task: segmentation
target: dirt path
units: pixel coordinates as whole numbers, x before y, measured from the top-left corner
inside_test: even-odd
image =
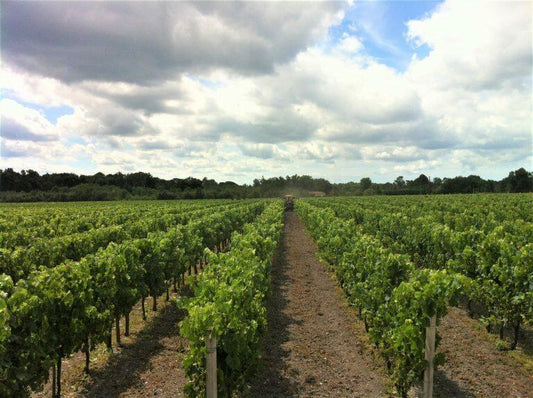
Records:
[[[272,296],[269,302],[269,332],[266,338],[265,347],[264,369],[251,386],[250,397],[375,397],[388,396],[388,381],[382,370],[370,353],[367,335],[357,324],[355,312],[347,305],[342,292],[327,270],[315,257],[316,245],[305,233],[304,227],[295,212],[287,212],[286,216],[282,247],[273,267],[272,276]]]

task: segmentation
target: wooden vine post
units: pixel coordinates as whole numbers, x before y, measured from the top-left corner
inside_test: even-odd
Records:
[[[424,373],[423,398],[432,398],[433,394],[433,384],[434,368],[435,346],[436,324],[436,315],[433,315],[430,319],[430,325],[426,328],[425,351],[425,358],[428,363],[428,365]]]
[[[217,398],[217,378],[216,341],[216,337],[212,335],[212,332],[208,332],[206,336],[206,366],[207,370],[206,391],[206,398]]]

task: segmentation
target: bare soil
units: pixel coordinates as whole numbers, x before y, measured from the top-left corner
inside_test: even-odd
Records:
[[[91,354],[91,370],[89,375],[84,375],[83,371],[85,356],[80,352],[62,362],[62,397],[70,398],[79,397],[104,398],[127,397],[161,397],[166,398],[183,396],[183,387],[187,381],[181,364],[187,341],[179,334],[178,322],[185,316],[185,312],[177,308],[172,301],[167,302],[164,295],[158,298],[159,311],[152,311],[152,298],[146,300],[147,321],[143,321],[140,301],[133,309],[130,315],[130,337],[121,336],[122,346],[118,347],[113,338],[113,354],[109,353],[104,344],[98,346]],[[33,393],[31,398],[52,397],[51,382],[44,385],[42,392]],[[187,285],[177,295],[190,295]]]
[[[479,321],[468,317],[464,310],[450,307],[447,314],[437,328],[442,340],[437,350],[446,354],[446,362],[435,374],[434,397],[456,397],[460,398],[481,397],[529,398],[533,397],[533,374],[528,372],[518,357],[531,357],[532,352],[527,352],[530,348],[527,344],[531,336],[526,335],[527,330],[523,332],[523,337],[516,351],[500,351],[497,347],[498,338],[494,335],[489,335]]]
[[[138,335],[134,342],[121,350],[118,354],[113,356],[108,365],[100,371],[93,374],[92,382],[86,386],[83,396],[94,398],[105,397],[161,397],[166,398],[183,396],[183,387],[187,381],[182,366],[182,354],[185,350],[186,342],[184,338],[180,336],[178,324],[185,316],[185,311],[178,309],[175,304],[169,303],[160,312]]]
[[[342,291],[328,270],[316,258],[316,245],[306,233],[303,224],[294,212],[286,212],[281,251],[274,261],[272,273],[272,294],[269,300],[268,311],[269,332],[266,337],[264,350],[263,369],[251,385],[250,397],[379,397],[388,396],[388,381],[381,364],[373,357],[366,334],[356,319],[356,312],[349,307]]]

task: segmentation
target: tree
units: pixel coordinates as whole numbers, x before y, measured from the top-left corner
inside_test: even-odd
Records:
[[[426,175],[422,174],[420,176],[413,181],[413,185],[420,186],[424,186],[430,184],[430,180],[429,179]]]
[[[518,170],[510,172],[508,178],[507,176],[508,186],[509,192],[529,192],[533,190],[533,173],[527,171],[523,168],[518,169]]]
[[[366,177],[360,180],[361,189],[364,191],[368,189],[372,186],[372,182],[370,178]]]
[[[14,191],[19,190],[18,185],[20,179],[20,175],[11,168],[8,168],[1,172],[0,177],[0,189],[4,191]]]
[[[401,188],[405,186],[405,184],[406,184],[403,176],[399,176],[395,179],[394,184]]]

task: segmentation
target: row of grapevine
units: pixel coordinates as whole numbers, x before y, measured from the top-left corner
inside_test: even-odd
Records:
[[[228,205],[230,201],[204,201],[197,203],[173,202],[154,205],[153,203],[146,202],[132,204],[123,202],[119,205],[94,207],[94,204],[81,204],[59,207],[48,206],[37,209],[33,207],[19,206],[9,208],[9,216],[0,220],[0,248],[14,249],[18,247],[32,244],[38,239],[49,238],[55,238],[102,228],[126,224],[142,213],[144,219],[152,219],[156,217],[166,217],[181,213],[185,213],[214,206]]]
[[[30,273],[27,278],[18,280],[15,284],[6,274],[0,276],[0,396],[17,397],[28,395],[30,389],[38,389],[48,377],[50,367],[55,364],[58,376],[56,385],[60,388],[61,360],[76,351],[83,350],[87,356],[94,345],[109,339],[114,320],[128,315],[135,303],[149,295],[160,295],[175,280],[181,277],[203,254],[204,248],[228,239],[233,230],[254,219],[264,208],[265,202],[253,202],[244,205],[215,210],[185,225],[180,225],[165,232],[153,233],[144,238],[128,240],[119,244],[113,243],[77,261],[67,261],[53,268],[44,268]]]
[[[205,392],[206,364],[206,350],[205,346],[206,332],[217,338],[218,385],[221,396],[230,396],[241,389],[258,364],[260,339],[266,329],[266,310],[263,304],[270,286],[270,274],[271,260],[281,234],[283,207],[280,202],[273,202],[256,221],[245,226],[242,232],[233,234],[231,250],[225,253],[208,253],[209,267],[199,276],[193,288],[195,297],[183,300],[181,305],[188,310],[189,315],[180,325],[181,334],[187,338],[189,343],[189,350],[184,360],[184,368],[191,381],[186,388],[186,393],[191,397],[203,396]]]
[[[100,248],[104,248],[111,242],[119,243],[127,240],[146,237],[149,233],[167,230],[177,225],[186,223],[213,211],[211,207],[207,207],[196,210],[176,213],[154,214],[149,217],[138,217],[143,213],[130,214],[131,220],[121,225],[113,225],[84,232],[51,238],[35,239],[30,246],[20,247],[13,250],[5,249],[0,249],[0,272],[10,275],[14,281],[25,277],[32,271],[40,267],[53,267],[66,260],[78,260],[87,255],[95,252]],[[229,205],[216,208],[229,209],[235,205]]]
[[[342,216],[348,216],[359,223],[377,222],[381,214],[401,214],[409,218],[417,218],[423,215],[430,218],[435,222],[447,225],[452,229],[460,231],[464,229],[474,228],[488,231],[505,221],[511,221],[519,219],[529,222],[533,222],[533,213],[531,209],[533,198],[530,194],[505,194],[485,195],[420,196],[376,197],[369,198],[363,197],[320,198],[309,200],[313,205],[330,207],[340,212]]]
[[[380,347],[380,351],[386,360],[391,377],[400,395],[405,398],[411,386],[421,379],[427,364],[425,357],[425,331],[431,317],[436,315],[437,321],[446,314],[448,302],[456,300],[459,291],[468,284],[468,280],[459,274],[416,268],[407,255],[395,253],[382,245],[380,241],[373,236],[362,234],[353,221],[338,218],[331,209],[321,209],[299,200],[295,208],[316,241],[321,255],[333,268],[343,288],[351,301],[359,310],[374,345]],[[443,357],[439,355],[435,358],[435,364],[442,363]]]

